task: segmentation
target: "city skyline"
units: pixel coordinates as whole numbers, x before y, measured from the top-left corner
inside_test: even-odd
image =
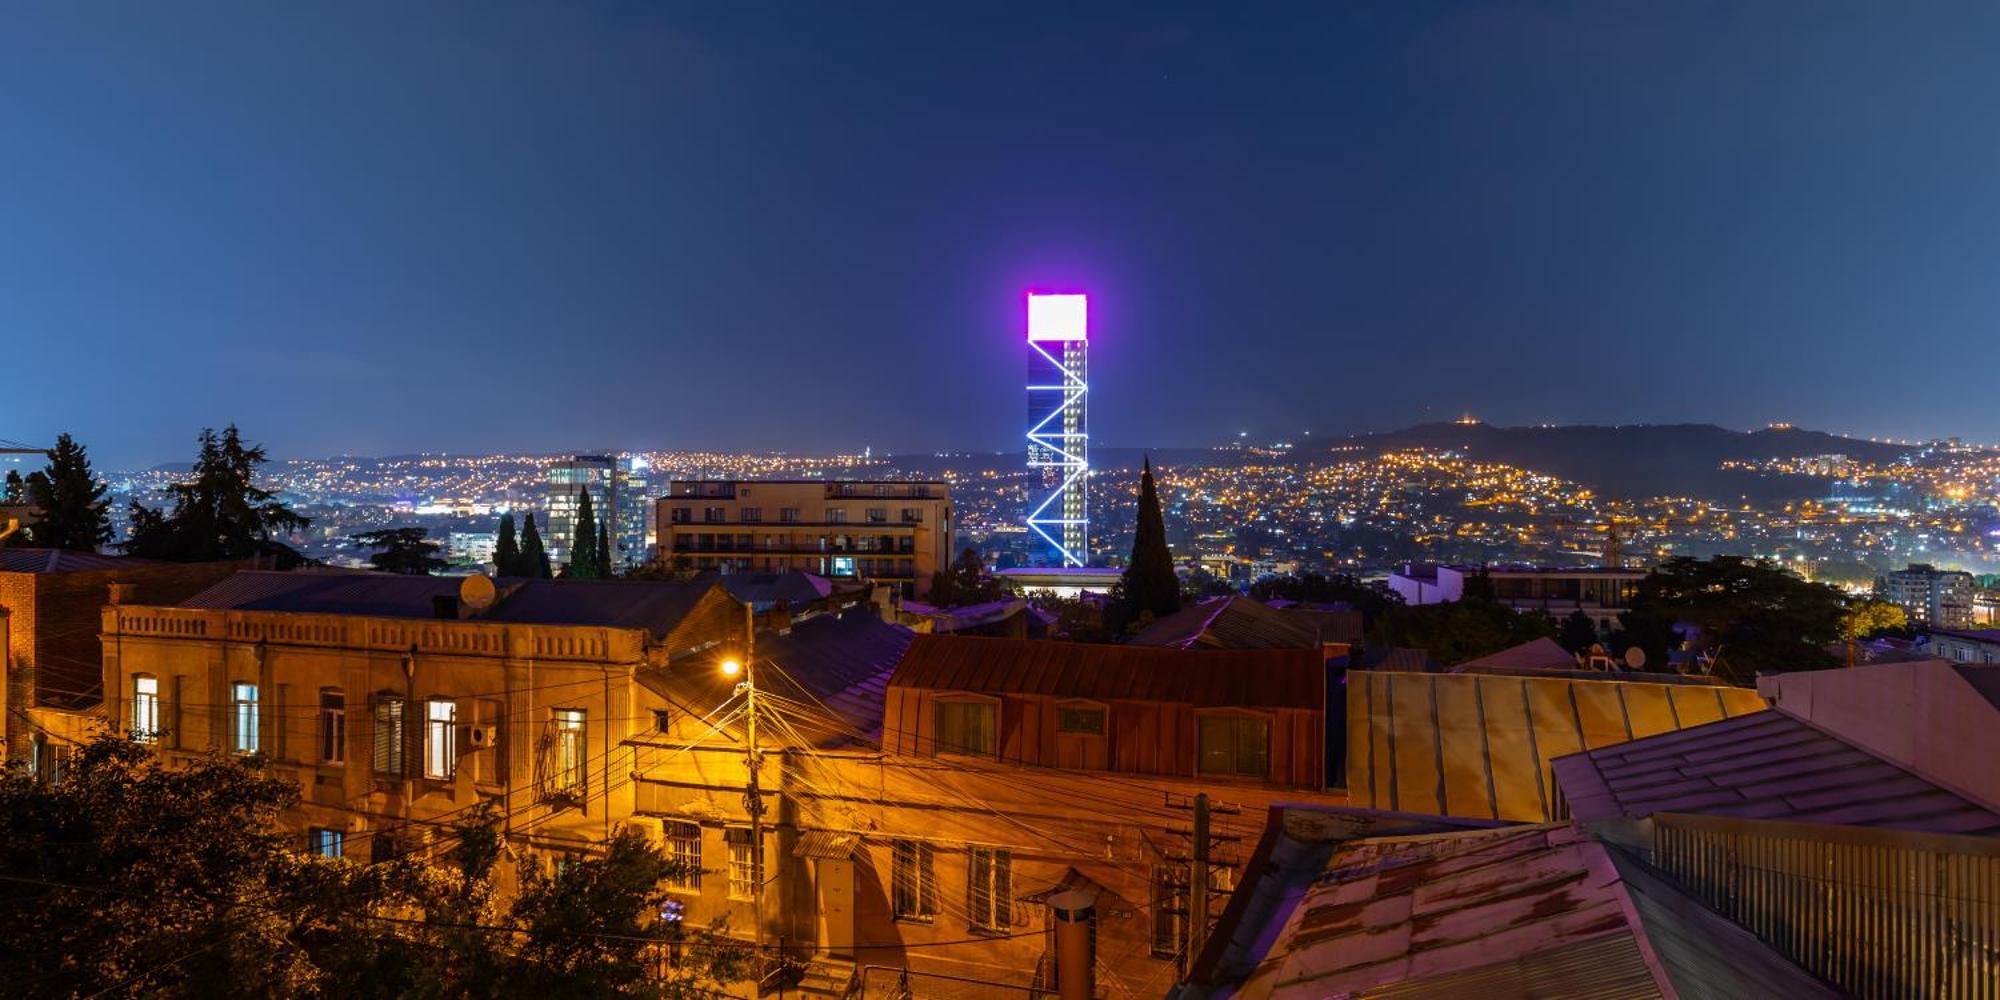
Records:
[[[68,374],[17,383],[1,434],[40,444],[71,430],[110,468],[178,460],[199,427],[235,422],[278,455],[664,447],[899,452],[1005,449],[1017,434],[1020,294],[1029,287],[1088,287],[1094,299],[1098,439],[1128,446],[1211,445],[1244,428],[1257,437],[1378,430],[1471,412],[1496,423],[1776,422],[1902,438],[2000,439],[2000,418],[1945,395],[1867,392],[1858,380],[1890,345],[1979,345],[2000,305],[1976,264],[2000,252],[2000,197],[1985,180],[2000,71],[1985,55],[2000,13],[1983,9],[1354,5],[1247,21],[1213,11],[711,11],[580,6],[297,12],[203,6],[116,14],[76,6],[22,12],[0,43],[0,104],[16,154],[0,167],[0,205],[14,234],[0,272],[0,319],[21,370]],[[89,367],[64,360],[78,343],[99,349]]]

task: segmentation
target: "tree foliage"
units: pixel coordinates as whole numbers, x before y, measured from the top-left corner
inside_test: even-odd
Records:
[[[1706,560],[1680,556],[1658,565],[1641,581],[1625,624],[1628,632],[1651,637],[1655,643],[1662,634],[1682,633],[1696,650],[1714,655],[1717,675],[1735,683],[1750,684],[1758,673],[1821,668],[1836,665],[1825,647],[1841,639],[1844,602],[1839,592],[1827,585],[1809,582],[1772,563],[1735,556],[1719,556]],[[1649,662],[1664,662],[1667,649],[1645,648]]]
[[[553,575],[549,558],[537,527],[534,514],[531,510],[526,517],[521,543],[521,551],[515,575],[526,577],[547,579]]]
[[[600,521],[597,528],[596,543],[597,577],[609,579],[615,576],[612,545],[608,533],[606,522]]]
[[[963,549],[949,567],[934,574],[926,598],[929,603],[942,608],[958,607],[1003,600],[1013,595],[1011,589],[995,575],[988,573],[976,550],[968,547]]]
[[[25,483],[17,470],[10,469],[0,485],[0,503],[9,504],[19,504],[25,502]]]
[[[598,531],[592,500],[588,490],[579,490],[576,515],[571,535],[570,558],[564,572],[566,577],[574,579],[596,578],[600,576],[597,546]]]
[[[399,527],[359,533],[350,537],[364,548],[380,549],[369,556],[369,563],[378,570],[405,575],[428,575],[447,566],[447,561],[438,555],[442,546],[428,538],[428,530],[422,527]]]
[[[1181,603],[1181,585],[1174,568],[1152,470],[1148,458],[1144,464],[1140,482],[1135,536],[1131,556],[1118,584],[1112,614],[1113,631],[1121,631],[1146,615],[1159,618],[1179,610]]]
[[[275,498],[275,494],[256,485],[257,469],[268,460],[262,446],[244,446],[237,428],[232,424],[219,436],[209,428],[200,434],[198,457],[188,478],[171,486],[174,502],[172,511],[154,510],[133,501],[131,537],[125,547],[131,555],[185,562],[244,559],[260,555],[276,555],[282,565],[297,561],[296,553],[274,540],[274,535],[303,528],[311,522]]]
[[[1401,596],[1393,591],[1365,583],[1354,575],[1309,572],[1299,575],[1278,576],[1258,581],[1251,586],[1248,595],[1261,601],[1284,600],[1303,602],[1345,604],[1361,612],[1365,622],[1372,623],[1392,608],[1404,605]]]
[[[23,491],[26,502],[37,508],[37,519],[28,529],[35,546],[93,553],[112,537],[104,484],[98,481],[92,470],[85,448],[66,432],[57,437],[56,446],[48,452],[48,467],[27,477]]]
[[[1846,648],[1847,666],[1854,666],[1856,662],[1856,649],[1858,641],[1881,633],[1905,629],[1908,624],[1907,612],[1902,606],[1873,597],[1850,601],[1841,613],[1840,629]]]
[[[1454,665],[1556,633],[1555,623],[1543,614],[1518,612],[1495,600],[1474,596],[1451,602],[1411,606],[1393,605],[1368,631],[1368,645],[1425,649],[1439,663]]]
[[[102,737],[82,748],[61,782],[46,782],[17,766],[0,775],[0,880],[9,905],[9,933],[0,937],[0,994],[43,996],[339,996],[459,998],[524,995],[694,997],[747,973],[747,949],[723,936],[721,925],[693,934],[660,917],[663,879],[684,874],[677,863],[629,828],[610,841],[599,856],[575,859],[550,872],[534,853],[517,853],[502,840],[495,810],[481,807],[445,838],[449,846],[434,858],[415,853],[372,864],[306,854],[302,838],[280,832],[279,818],[298,803],[297,783],[264,777],[257,759],[212,755],[184,767],[164,768],[150,748],[132,740]],[[501,865],[515,868],[523,889],[508,903],[495,892]],[[682,959],[662,978],[655,957],[672,948]]]
[[[520,562],[521,550],[512,513],[508,512],[503,514],[499,523],[493,558],[495,574],[501,576],[519,576],[518,567]]]
[[[1583,653],[1599,642],[1599,631],[1594,619],[1580,609],[1575,609],[1563,620],[1557,640],[1567,650],[1573,653]]]

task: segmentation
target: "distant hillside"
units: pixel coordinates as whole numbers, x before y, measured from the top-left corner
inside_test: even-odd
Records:
[[[1359,445],[1371,454],[1406,448],[1454,449],[1481,460],[1496,461],[1584,483],[1608,495],[1626,497],[1673,495],[1731,498],[1775,499],[1822,494],[1823,484],[1804,477],[1763,476],[1720,469],[1725,460],[1749,461],[1839,453],[1870,462],[1893,461],[1904,448],[1791,427],[1743,432],[1708,424],[1598,426],[1502,427],[1481,423],[1430,423],[1396,431],[1351,437],[1345,445]]]

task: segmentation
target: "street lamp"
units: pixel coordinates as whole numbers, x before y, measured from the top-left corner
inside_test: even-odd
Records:
[[[724,678],[742,677],[736,688],[746,698],[746,786],[744,806],[750,818],[750,828],[754,950],[753,970],[758,979],[753,987],[753,996],[761,995],[763,959],[762,896],[765,862],[761,819],[763,811],[759,779],[760,757],[757,742],[754,670],[751,666],[754,635],[746,626],[745,656],[741,659],[726,657],[718,666]]]

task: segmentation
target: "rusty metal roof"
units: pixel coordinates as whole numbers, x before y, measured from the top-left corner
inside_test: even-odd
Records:
[[[1309,620],[1273,608],[1246,596],[1237,595],[1212,598],[1156,620],[1132,638],[1131,644],[1143,646],[1231,649],[1313,648],[1321,643],[1317,630]]]
[[[809,829],[801,831],[793,852],[794,856],[801,858],[833,860],[847,860],[851,858],[861,839],[859,833]]]
[[[1574,818],[1584,822],[1671,812],[1893,828],[1925,832],[2000,836],[2000,815],[1778,709],[1752,714],[1562,757],[1552,762],[1555,778]]]
[[[1677,995],[1831,997],[1835,992],[1720,917],[1708,912],[1619,851],[1568,824],[1363,840],[1334,851],[1317,883],[1305,891],[1280,934],[1247,979],[1209,994],[1310,999],[1344,995],[1363,997],[1546,997],[1645,998]]]
[[[1325,672],[1318,649],[1192,650],[953,635],[917,635],[889,680],[890,687],[997,694],[1020,694],[1062,698],[1190,704],[1198,707],[1323,708]]]

